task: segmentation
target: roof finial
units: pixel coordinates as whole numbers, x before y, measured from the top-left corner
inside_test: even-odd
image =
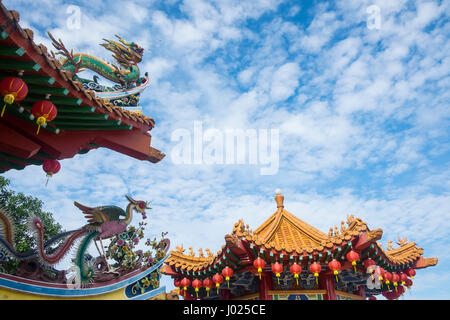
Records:
[[[284,208],[284,196],[282,194],[280,189],[276,189],[275,192],[276,193],[275,200],[277,204],[277,208]]]

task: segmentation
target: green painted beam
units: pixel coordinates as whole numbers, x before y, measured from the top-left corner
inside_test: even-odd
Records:
[[[30,93],[39,94],[44,94],[61,95],[65,96],[69,94],[70,90],[66,88],[54,87],[36,86],[32,85],[34,86],[29,86],[29,91]]]
[[[0,55],[4,56],[15,57],[20,57],[24,55],[25,54],[25,50],[23,48],[19,47],[12,47],[0,46]]]
[[[30,75],[24,74],[21,78],[28,84],[48,85],[52,85],[55,83],[55,79],[53,77],[40,75]]]
[[[0,152],[0,157],[17,161],[28,164],[38,165],[42,165],[44,161],[42,160],[35,159],[31,158],[27,159],[19,157],[14,156],[3,152]]]
[[[269,253],[271,264],[274,264],[275,260],[274,261],[274,256],[273,252],[271,252]]]
[[[255,248],[253,244],[250,244],[250,248],[252,251],[255,258],[255,260],[258,256],[258,253],[257,253]]]
[[[5,160],[0,160],[0,165],[4,166],[5,167],[13,169],[20,170],[24,169],[25,167],[26,166],[22,165]]]
[[[227,247],[226,253],[238,262],[241,260],[228,248]]]
[[[56,119],[51,122],[55,124],[55,125],[59,127],[59,126],[63,127],[64,126],[70,126],[91,127],[102,127],[106,126],[107,127],[118,126],[121,124],[121,120],[98,120],[86,121],[88,120],[82,121],[73,121],[61,120],[60,121],[58,117]]]
[[[328,263],[332,256],[331,252],[329,251],[327,251],[327,254],[325,258],[324,263]]]
[[[51,96],[49,100],[56,105],[77,105],[77,106],[81,105],[82,101],[83,100],[79,98],[61,97],[57,97]]]
[[[83,114],[76,114],[64,113],[60,116],[59,112],[57,118],[60,120],[107,120],[108,116],[107,114],[97,114],[93,113]]]
[[[265,264],[270,264],[270,263],[267,259],[265,255],[265,251],[261,248],[260,251],[260,257],[262,257],[262,259],[267,263]]]
[[[6,60],[0,60],[0,69],[13,70],[17,70],[17,71],[21,70],[26,71],[38,71],[42,68],[41,67],[40,65],[34,62],[30,61],[26,61]]]
[[[44,85],[52,85],[55,83],[55,79],[49,76],[25,74],[21,76],[18,76],[17,72],[6,72],[0,71],[0,78],[11,77],[19,77],[29,85],[31,84]]]
[[[81,106],[77,107],[61,106],[57,106],[58,110],[58,115],[60,115],[66,113],[91,113],[95,111],[95,107],[89,107]]]
[[[342,251],[343,250],[339,247],[338,247],[335,252],[333,256],[333,259],[337,259],[339,258]]]
[[[36,125],[36,131],[37,129],[36,121],[30,119],[31,114],[27,112],[19,112],[19,111],[16,105],[13,107],[7,108],[6,111],[7,113],[12,114],[17,117],[25,121],[32,123]],[[41,127],[41,131],[43,129],[51,132],[57,134],[59,133],[59,129],[57,128],[55,128],[47,124],[46,126]]]

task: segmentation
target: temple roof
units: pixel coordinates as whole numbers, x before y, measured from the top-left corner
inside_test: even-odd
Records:
[[[20,104],[8,107],[0,124],[0,173],[13,169],[21,169],[30,164],[40,165],[47,159],[61,159],[70,158],[100,147],[105,147],[137,159],[156,163],[163,159],[165,155],[150,145],[151,136],[148,132],[154,128],[156,122],[152,118],[123,109],[97,97],[94,91],[85,89],[81,82],[74,81],[68,71],[61,68],[60,62],[50,54],[44,45],[35,43],[33,31],[22,27],[19,23],[21,17],[17,11],[7,9],[0,0],[0,80],[6,77],[21,77],[29,89],[28,95]],[[57,106],[58,114],[56,118],[41,128],[39,135],[36,135],[36,123],[31,113],[32,104],[41,100],[49,100]]]
[[[255,256],[263,252],[265,259],[270,261],[270,257],[277,256],[285,259],[289,256],[304,257],[323,257],[324,262],[326,256],[342,256],[351,246],[355,250],[361,251],[361,258],[376,257],[385,262],[392,267],[401,268],[416,262],[417,269],[437,264],[437,258],[422,259],[423,250],[414,243],[399,239],[398,243],[399,247],[394,249],[390,244],[385,251],[377,241],[382,238],[382,229],[370,230],[365,222],[351,215],[347,215],[347,224],[343,220],[340,227],[331,228],[328,234],[324,233],[298,218],[284,208],[284,197],[278,193],[275,198],[278,208],[265,222],[253,232],[245,225],[243,220],[238,221],[234,226],[231,234],[225,235],[226,244],[214,255],[207,249],[210,255],[206,257],[196,257],[191,248],[189,255],[184,254],[182,246],[171,252],[166,264],[173,267],[177,270],[192,272],[210,270],[219,264],[224,265],[230,262],[242,267],[246,264],[250,265]],[[253,254],[245,255],[243,251],[251,252],[253,249]],[[172,274],[168,268],[165,273]]]

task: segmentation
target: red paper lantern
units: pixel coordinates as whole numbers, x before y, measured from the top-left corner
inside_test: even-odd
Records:
[[[209,292],[210,290],[213,286],[213,281],[209,278],[207,278],[203,280],[203,288],[204,286],[207,292],[208,297],[209,296]]]
[[[202,287],[202,281],[198,279],[194,279],[196,280],[193,280],[192,285],[194,287],[196,294],[197,299],[198,297],[198,292],[201,287]]]
[[[179,279],[175,279],[174,281],[174,285],[177,289],[177,293],[178,295],[180,294],[181,280]]]
[[[406,274],[404,273],[400,273],[400,280],[402,285],[405,285],[406,281],[408,278]]]
[[[403,295],[405,291],[405,288],[401,285],[399,285],[398,288],[398,293],[401,295]]]
[[[392,276],[392,281],[395,288],[395,291],[397,291],[398,282],[400,281],[400,277],[397,273],[393,273]]]
[[[299,285],[298,281],[299,275],[300,274],[302,270],[301,266],[296,263],[295,263],[291,265],[290,270],[291,273],[294,274],[294,278],[296,279],[297,286]]]
[[[408,278],[407,280],[406,278],[405,284],[408,289],[413,285],[413,281],[412,280]]]
[[[384,277],[385,270],[381,267],[378,267],[379,273],[380,274],[379,279],[381,281],[383,281]]]
[[[336,278],[337,283],[338,282],[338,278],[337,276],[340,270],[341,270],[341,266],[340,262],[335,259],[333,259],[333,260],[329,262],[328,266],[331,271],[332,271]]]
[[[376,265],[375,261],[369,258],[370,259],[366,259],[364,262],[364,266],[366,270],[367,269],[371,266],[375,266]]]
[[[283,267],[280,263],[276,262],[272,265],[272,271],[275,275],[277,277],[278,283],[279,285],[279,278],[281,274],[283,271]]]
[[[54,159],[48,159],[44,161],[43,165],[43,169],[47,174],[47,178],[46,187],[47,185],[49,180],[52,176],[60,171],[61,166],[58,160]]]
[[[386,284],[389,285],[391,280],[392,280],[392,276],[393,277],[391,273],[389,272],[384,272],[383,277],[384,279]]]
[[[356,261],[360,260],[359,259],[359,254],[356,252],[352,250],[346,254],[346,259],[350,262],[351,262],[354,267],[354,270],[356,274]]]
[[[261,274],[265,265],[265,261],[262,259],[260,258],[256,258],[258,259],[255,259],[253,264],[256,269],[257,267],[257,271],[259,275],[259,279],[261,279]]]
[[[8,77],[3,79],[0,83],[0,92],[4,99],[5,104],[2,110],[0,117],[3,117],[4,112],[8,104],[10,105],[15,102],[19,102],[23,100],[27,96],[28,92],[28,88],[26,84],[22,79],[15,77]]]
[[[311,264],[309,268],[310,272],[316,277],[316,284],[318,284],[318,280],[319,274],[321,271],[321,265],[319,263],[315,262]]]
[[[217,290],[217,294],[219,294],[219,288],[220,286],[223,282],[223,276],[217,273],[213,276],[213,282],[215,283]]]
[[[44,125],[45,123],[54,120],[57,115],[57,109],[55,105],[49,101],[47,100],[43,100],[35,102],[33,106],[32,111],[33,116],[37,119],[36,122],[38,126],[37,134],[39,134],[40,127]]]
[[[407,268],[405,271],[406,274],[412,279],[414,279],[414,277],[416,274],[415,270],[412,268]]]
[[[185,297],[187,289],[190,286],[191,282],[188,278],[187,279],[186,277],[181,280],[181,286],[183,286],[183,294]]]
[[[230,267],[226,267],[222,270],[222,274],[225,278],[226,281],[227,279],[228,289],[229,287],[229,281],[231,277],[232,277],[234,272],[233,271]]]

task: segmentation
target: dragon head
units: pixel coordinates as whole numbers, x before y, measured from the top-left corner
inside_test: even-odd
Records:
[[[127,42],[121,37],[117,35],[116,36],[119,40],[119,42],[114,41],[105,39],[102,39],[107,42],[100,45],[104,47],[109,51],[113,52],[113,56],[119,63],[125,67],[130,67],[128,66],[135,65],[143,60],[144,49],[134,42]]]
[[[135,200],[129,196],[127,194],[126,197],[130,203],[131,203],[134,205],[134,209],[142,214],[142,218],[145,219],[147,218],[145,209],[151,209],[150,204],[150,203],[145,201]]]

